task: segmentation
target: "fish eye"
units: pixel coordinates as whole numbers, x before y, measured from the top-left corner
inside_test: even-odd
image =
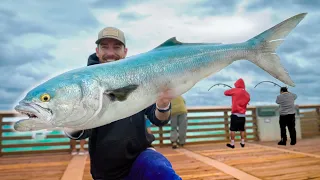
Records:
[[[40,97],[40,100],[43,102],[48,102],[50,99],[50,95],[45,93],[46,94],[42,94]]]

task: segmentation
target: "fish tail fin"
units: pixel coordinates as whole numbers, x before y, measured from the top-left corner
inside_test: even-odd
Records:
[[[282,65],[278,56],[275,51],[281,44],[286,36],[295,28],[306,15],[308,13],[301,13],[290,18],[278,24],[271,28],[252,38],[245,42],[248,47],[253,48],[253,52],[249,53],[247,59],[249,60],[264,70],[277,79],[290,86],[295,86],[287,71]]]

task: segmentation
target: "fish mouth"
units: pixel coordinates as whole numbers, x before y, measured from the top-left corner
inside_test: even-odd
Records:
[[[30,118],[28,119],[34,119],[38,118],[38,116],[32,112],[30,111],[28,112],[23,110],[19,110],[15,109],[20,113],[26,115]]]
[[[14,109],[18,112],[24,115],[27,115],[28,117],[28,119],[40,119],[49,120],[52,118],[53,114],[51,109],[47,108],[45,108],[37,104],[33,103],[20,102]]]

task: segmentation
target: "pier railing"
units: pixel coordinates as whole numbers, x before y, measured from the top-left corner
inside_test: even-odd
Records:
[[[59,131],[45,132],[15,132],[13,128],[13,122],[18,119],[20,115],[14,112],[0,112],[0,143],[0,156],[19,154],[34,154],[41,153],[64,152],[71,152],[71,140],[65,136],[63,132]],[[231,108],[229,107],[188,107],[188,115],[187,144],[209,143],[229,141],[229,132]],[[301,126],[302,138],[306,138],[320,135],[320,105],[299,105],[299,114],[301,122]],[[246,121],[246,137],[247,141],[259,141],[257,122],[257,114],[256,107],[250,105],[247,110]],[[153,125],[151,128],[152,132],[156,139],[153,144],[155,146],[166,146],[171,144],[170,137],[170,132],[171,128],[170,123],[162,127],[157,127]],[[239,134],[235,139],[240,139]],[[77,146],[79,148],[79,141]]]
[[[320,135],[320,105],[300,105],[299,108],[301,123],[301,130],[302,138],[307,138],[311,137],[318,136]]]

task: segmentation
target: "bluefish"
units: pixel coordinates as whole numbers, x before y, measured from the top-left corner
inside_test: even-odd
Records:
[[[282,22],[254,37],[244,42],[231,44],[211,43],[185,43],[178,41],[174,36],[152,50],[118,61],[75,69],[61,74],[42,83],[28,92],[14,109],[20,113],[28,115],[28,118],[17,121],[14,125],[15,131],[31,131],[56,128],[61,129],[67,128],[77,130],[93,128],[114,122],[134,114],[153,104],[161,92],[170,89],[176,95],[180,95],[188,91],[198,82],[216,73],[236,61],[244,59],[250,61],[277,79],[290,86],[295,86],[288,73],[280,63],[280,59],[275,51],[289,33],[294,29],[307,13],[301,13]]]

